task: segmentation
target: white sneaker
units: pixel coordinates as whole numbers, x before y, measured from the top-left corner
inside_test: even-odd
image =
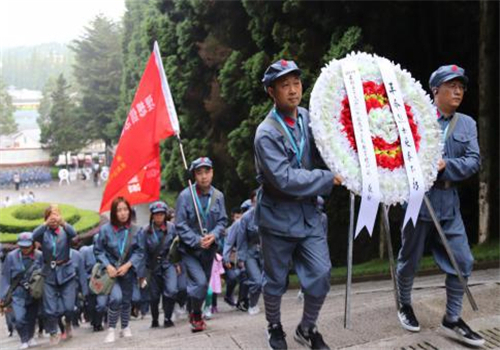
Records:
[[[249,307],[248,312],[248,314],[252,316],[256,315],[260,313],[260,309],[258,305],[257,305],[253,307]]]
[[[19,349],[28,349],[29,347],[28,343],[26,341],[25,343],[21,343],[21,346],[20,344]]]
[[[203,312],[203,314],[204,318],[208,320],[212,318],[212,314],[210,310],[210,307],[207,307]]]
[[[30,347],[34,347],[38,345],[38,344],[34,338],[31,338],[28,342],[28,346]]]
[[[104,342],[107,343],[111,343],[115,342],[115,328],[108,328],[108,333],[105,338]]]
[[[174,310],[174,312],[177,316],[178,319],[183,319],[187,317],[187,311],[185,305],[184,307],[180,307],[177,303]]]
[[[133,336],[132,335],[131,329],[128,325],[127,327],[121,330],[121,336],[125,338],[129,338]]]
[[[303,301],[304,297],[304,294],[301,289],[300,289],[297,295],[297,299],[300,301]]]

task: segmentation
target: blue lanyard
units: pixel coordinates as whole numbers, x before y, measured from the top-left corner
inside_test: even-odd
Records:
[[[130,230],[126,229],[125,232],[123,239],[119,242],[119,248],[120,258],[123,254],[126,243],[128,239],[128,235],[129,231]]]
[[[199,198],[198,194],[196,190],[196,184],[194,184],[193,187],[193,191],[196,201],[198,207],[203,219],[205,223],[207,222],[208,214],[210,208],[212,197],[212,192],[210,191],[208,200],[207,205],[205,208],[202,207],[201,202]]]
[[[53,245],[52,254],[54,259],[56,259],[56,253],[57,239],[57,235],[52,235],[52,241]]]
[[[302,167],[302,157],[305,144],[305,135],[302,117],[299,113],[298,117],[298,125],[301,136],[300,144],[299,148],[297,145],[295,139],[292,135],[289,128],[285,123],[282,118],[279,114],[276,109],[273,109],[273,113],[274,117],[280,124],[284,130],[291,144],[297,159],[299,167]]]
[[[154,234],[155,239],[155,243],[159,243],[159,239],[153,224],[152,226],[152,230]]]
[[[19,251],[19,257],[22,268],[23,268],[23,272],[26,271],[26,266],[24,265],[24,261],[23,257],[21,253],[21,251]]]
[[[448,122],[444,130],[443,135],[443,145],[446,141],[446,138],[448,130],[450,123],[451,122]]]

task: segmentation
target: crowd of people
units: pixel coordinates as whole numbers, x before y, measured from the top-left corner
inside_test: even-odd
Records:
[[[150,204],[150,219],[147,227],[137,227],[134,222],[134,211],[125,198],[119,197],[113,201],[110,214],[110,222],[101,226],[91,245],[78,246],[73,227],[62,220],[60,209],[54,205],[47,208],[44,215],[45,223],[33,231],[19,234],[17,244],[18,248],[3,256],[1,297],[10,335],[16,330],[21,340],[21,349],[36,345],[35,334],[38,325],[38,335],[49,334],[51,346],[71,337],[73,327],[86,320],[96,333],[107,328],[105,343],[115,342],[119,320],[120,336],[131,337],[132,333],[129,323],[131,315],[144,317],[150,311],[152,328],[173,327],[175,320],[185,318],[189,313],[189,322],[194,333],[206,328],[205,321],[218,312],[217,304],[224,278],[226,287],[223,299],[229,306],[252,315],[259,313],[257,304],[262,284],[262,265],[256,225],[252,225],[255,200],[255,192],[242,205],[231,210],[232,225],[227,226],[223,194],[211,186],[213,173],[210,159],[205,157],[193,162],[192,169],[196,182],[195,195],[200,201],[201,215],[210,233],[196,241],[199,237],[193,236],[196,225],[188,191],[180,194],[176,212],[161,200]],[[95,294],[90,286],[92,271],[98,262],[114,282],[109,293]],[[33,276],[39,269],[44,277],[42,298],[34,298],[30,291]],[[163,311],[163,322],[160,324],[160,305]],[[174,252],[173,246],[177,247],[178,253]],[[174,256],[180,253],[181,258]]]
[[[0,170],[0,189],[6,189],[14,187],[17,191],[24,189],[39,187],[43,186],[48,187],[52,181],[51,168],[44,166],[29,166],[31,167],[9,168]]]
[[[212,161],[206,156],[191,162],[189,186],[179,193],[174,212],[162,201],[151,203],[149,224],[144,227],[135,226],[132,207],[124,197],[116,197],[111,204],[110,222],[101,227],[92,244],[76,250],[70,246],[76,233],[72,226],[64,222],[58,206],[50,206],[45,213],[45,223],[33,231],[19,234],[18,248],[7,254],[3,265],[0,303],[4,310],[10,308],[23,350],[35,344],[34,336],[37,318],[50,337],[51,346],[72,335],[72,328],[82,312],[97,333],[106,329],[103,341],[110,344],[116,341],[118,326],[122,337],[129,338],[133,335],[129,320],[131,316],[151,312],[151,328],[160,327],[160,304],[163,310],[163,328],[174,327],[177,316],[187,313],[192,332],[204,332],[213,313],[217,313],[218,297],[222,293],[221,274],[227,283],[223,300],[231,306],[247,312],[250,317],[260,312],[258,301],[262,295],[267,325],[268,344],[270,349],[287,349],[286,335],[281,324],[281,300],[288,287],[288,277],[292,268],[300,281],[304,311],[293,336],[297,342],[312,349],[329,349],[318,328],[317,320],[330,286],[331,263],[327,239],[327,226],[322,197],[330,194],[334,185],[341,185],[343,178],[322,166],[310,131],[308,110],[299,107],[302,96],[301,71],[293,61],[279,60],[267,68],[262,83],[275,105],[256,131],[254,144],[257,179],[261,186],[238,208],[231,210],[231,226],[227,217],[223,192],[212,186],[214,171]],[[473,261],[459,207],[456,183],[477,172],[480,160],[475,124],[471,117],[455,112],[461,102],[468,80],[462,68],[452,65],[441,67],[431,75],[430,84],[442,128],[445,153],[439,163],[438,181],[428,193],[465,279],[470,275]],[[420,327],[412,306],[411,291],[426,237],[435,237],[428,213],[423,208],[415,227],[408,226],[404,231],[397,269],[398,315],[402,328],[417,333]],[[480,346],[485,341],[461,319],[464,289],[438,239],[432,239],[430,243],[437,263],[446,274],[446,310],[440,325],[446,333],[469,345]],[[44,277],[40,288],[40,275]]]

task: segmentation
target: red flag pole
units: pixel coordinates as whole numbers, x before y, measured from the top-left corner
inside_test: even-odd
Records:
[[[154,47],[154,51],[156,55],[157,63],[161,75],[163,92],[170,120],[175,131],[175,134],[177,138],[182,159],[185,171],[189,170],[184,152],[183,147],[182,141],[180,137],[180,129],[176,112],[169,86],[164,69],[158,44],[155,40]],[[201,235],[204,236],[208,233],[206,228],[204,228],[201,218],[199,209],[196,201],[192,182],[189,176],[188,179],[188,184],[197,219]]]
[[[196,201],[192,182],[190,178],[188,178],[188,185],[190,190],[191,196],[195,210],[196,215],[200,230],[200,231],[203,237],[204,236],[208,233],[206,228],[204,228],[202,222],[198,206]],[[183,147],[182,141],[179,134],[176,134],[179,145],[179,147],[183,162],[185,170],[188,171],[188,167],[184,152]]]

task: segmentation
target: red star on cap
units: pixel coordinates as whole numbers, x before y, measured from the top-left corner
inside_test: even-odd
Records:
[[[282,67],[287,67],[288,66],[288,62],[286,60],[282,59],[281,62],[280,61]]]
[[[453,72],[454,70],[454,72],[458,70],[458,67],[455,65],[454,64],[451,68]]]

